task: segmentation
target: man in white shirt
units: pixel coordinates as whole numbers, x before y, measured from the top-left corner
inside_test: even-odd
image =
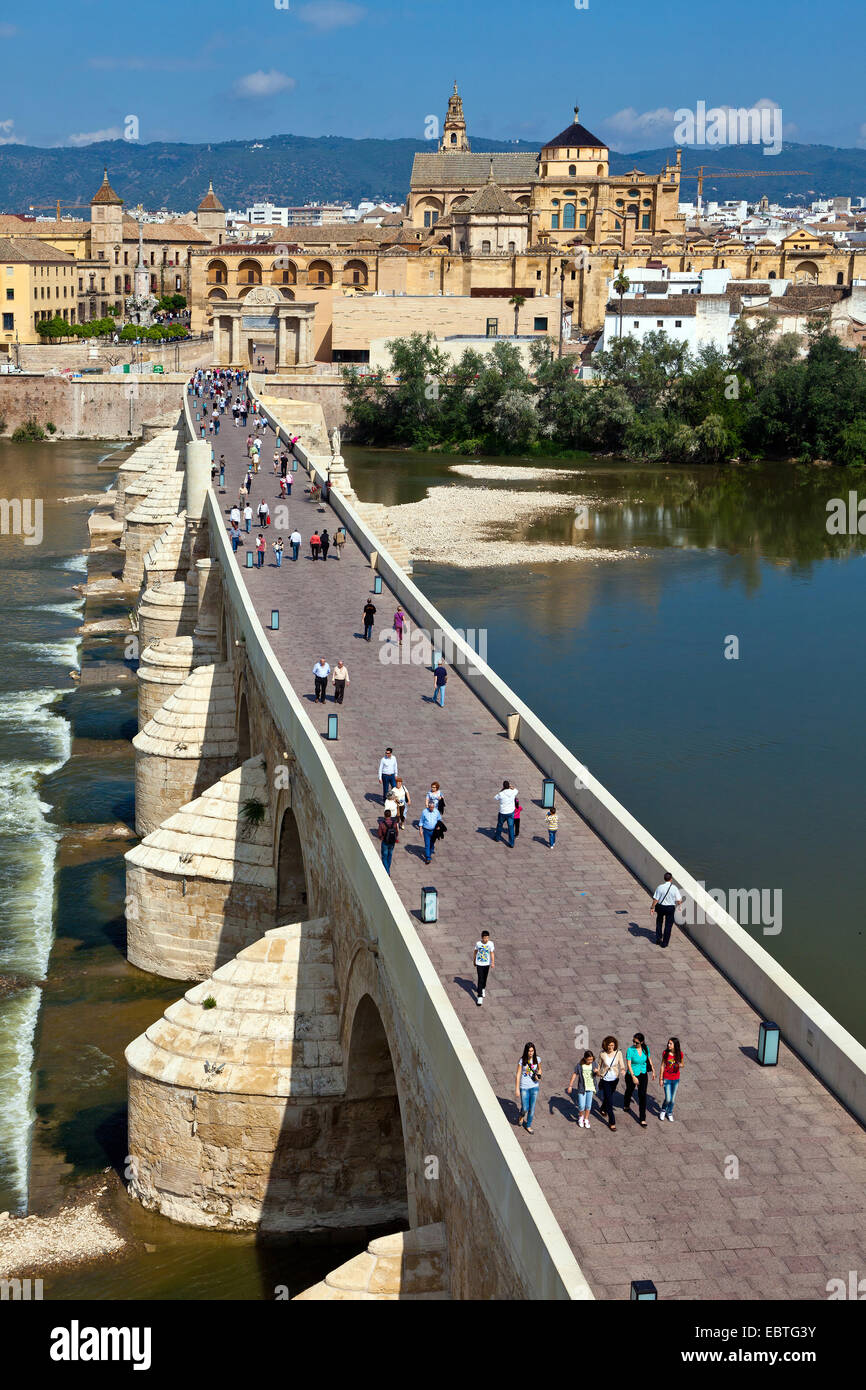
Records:
[[[393,754],[393,750],[389,747],[380,761],[378,774],[382,784],[383,794],[383,801],[387,799],[388,794],[393,787],[398,773],[397,759]]]
[[[502,790],[495,795],[498,805],[497,825],[494,840],[500,841],[503,825],[507,825],[509,837],[509,847],[514,848],[514,814],[518,792],[507,779],[503,784]]]
[[[289,542],[292,548],[292,555],[293,561],[298,561],[299,551],[302,541],[302,537],[300,532],[296,529],[290,534]]]
[[[487,977],[490,969],[494,967],[494,945],[487,930],[481,932],[481,939],[476,942],[473,959],[477,974],[476,1005],[481,1006],[486,990]]]
[[[313,672],[315,679],[315,698],[316,702],[326,703],[326,698],[327,684],[331,669],[329,665],[324,658],[320,658],[313,668]]]
[[[673,882],[671,872],[665,872],[663,883],[658,886],[653,896],[651,911],[655,913],[656,921],[656,943],[666,949],[669,943],[676,910],[683,903],[683,897],[678,888]]]
[[[230,515],[230,520],[233,525],[239,527],[241,518],[240,508],[236,505],[231,508]]]
[[[244,519],[246,532],[249,533],[251,530],[253,512],[248,500],[244,509]]]

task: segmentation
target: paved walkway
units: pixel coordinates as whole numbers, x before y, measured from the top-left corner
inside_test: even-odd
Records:
[[[371,591],[371,572],[351,540],[341,561],[312,562],[307,541],[315,526],[337,529],[334,513],[321,514],[302,494],[307,475],[298,469],[289,516],[305,538],[301,561],[275,568],[270,548],[264,570],[242,570],[266,630],[272,605],[280,607],[281,629],[270,637],[285,671],[323,733],[333,704],[314,706],[312,666],[321,654],[333,665],[342,656],[351,676],[345,703],[339,710],[341,739],[328,747],[372,834],[382,809],[376,770],[385,745],[393,746],[417,815],[431,779],[442,783],[449,833],[429,868],[424,865],[417,829],[407,830],[394,854],[393,879],[507,1115],[515,1120],[514,1073],[524,1042],[534,1040],[545,1070],[533,1135],[515,1132],[596,1296],[626,1300],[632,1278],[652,1278],[665,1298],[736,1299],[825,1298],[827,1280],[866,1273],[866,1142],[860,1126],[787,1049],[777,1069],[760,1069],[754,1059],[759,1017],[677,929],[667,952],[656,948],[648,895],[584,822],[560,802],[558,845],[548,850],[538,771],[458,677],[450,673],[444,710],[432,705],[432,674],[424,667],[383,663],[383,632],[390,628],[395,602],[387,590],[375,601],[378,622],[370,645],[360,637],[362,607]],[[594,1117],[589,1132],[579,1127],[565,1087],[579,1055],[574,1036],[583,1027],[597,1055],[604,1035],[615,1033],[623,1049],[642,1030],[656,1059],[670,1034],[680,1036],[686,1058],[673,1124],[657,1119],[660,1090],[651,1083],[648,1129],[620,1109],[615,1133]],[[506,776],[519,788],[525,809],[516,848],[492,841],[497,792]],[[497,957],[483,1008],[474,1004],[472,950],[483,926],[493,934]],[[246,432],[227,425],[216,443],[229,462],[223,505],[230,507],[243,475]],[[279,486],[270,474],[274,437],[269,430],[252,493],[253,509],[263,495],[274,510]],[[439,889],[440,921],[427,927],[418,920],[422,884]]]

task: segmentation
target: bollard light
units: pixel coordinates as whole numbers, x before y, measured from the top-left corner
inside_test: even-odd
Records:
[[[376,575],[374,578],[373,594],[380,595],[383,590],[383,583],[381,575]]]
[[[421,921],[425,923],[435,923],[438,919],[438,893],[436,887],[422,887]]]
[[[291,464],[290,471],[295,472],[298,470],[298,459],[293,457],[291,460]]]
[[[762,1021],[759,1027],[758,1054],[758,1061],[760,1065],[765,1066],[777,1065],[779,1056],[780,1032],[778,1025],[772,1022]]]
[[[650,1280],[631,1281],[630,1301],[657,1301],[658,1297],[656,1285]]]
[[[553,809],[555,805],[555,783],[553,779],[544,778],[542,782],[542,809]]]
[[[271,630],[279,630],[279,610],[271,610]]]
[[[247,568],[253,568],[253,554],[251,550],[247,549],[246,554],[246,559],[245,563]]]
[[[338,715],[334,713],[328,715],[327,728],[327,739],[330,741],[336,741],[338,738]]]

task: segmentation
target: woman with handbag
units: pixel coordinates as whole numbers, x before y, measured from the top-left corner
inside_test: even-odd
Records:
[[[599,1058],[598,1074],[601,1097],[600,1104],[600,1114],[607,1117],[611,1131],[616,1131],[616,1125],[613,1106],[613,1099],[620,1077],[624,1074],[625,1065],[615,1036],[610,1035],[604,1039]]]
[[[542,1077],[542,1067],[533,1043],[527,1042],[517,1066],[515,1081],[515,1093],[519,1106],[518,1124],[523,1123],[527,1133],[533,1134],[532,1126],[538,1094],[539,1084]]]

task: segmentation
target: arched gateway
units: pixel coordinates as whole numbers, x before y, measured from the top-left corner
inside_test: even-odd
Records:
[[[315,311],[315,303],[300,303],[287,297],[278,287],[255,284],[242,298],[221,300],[213,303],[214,361],[221,366],[246,366],[252,362],[252,344],[273,346],[275,368],[313,369],[313,322]]]

